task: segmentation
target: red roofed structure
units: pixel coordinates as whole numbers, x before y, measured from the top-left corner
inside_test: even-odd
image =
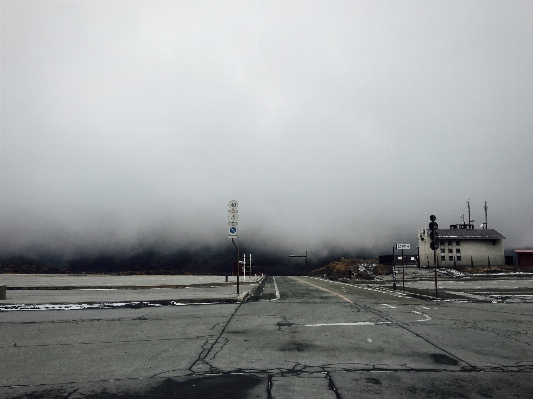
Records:
[[[529,268],[533,268],[533,250],[517,250],[519,249],[513,251],[517,254],[518,260],[518,266],[521,267]]]

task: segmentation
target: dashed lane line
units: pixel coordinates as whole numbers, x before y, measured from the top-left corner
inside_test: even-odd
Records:
[[[346,297],[342,295],[327,289],[311,283],[300,279],[295,277],[291,277],[294,279],[298,281],[303,283],[308,284],[322,290],[339,297],[344,300],[348,302],[353,304],[354,302]]]

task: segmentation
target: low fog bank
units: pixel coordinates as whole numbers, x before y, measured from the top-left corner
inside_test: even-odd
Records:
[[[149,248],[136,251],[98,252],[76,256],[66,257],[56,254],[35,254],[31,257],[23,254],[8,256],[0,257],[0,268],[3,272],[40,273],[100,273],[109,274],[118,273],[161,274],[214,274],[221,275],[230,274],[237,259],[237,250],[229,240],[225,245],[201,245],[168,252]],[[263,273],[273,275],[303,275],[307,272],[322,266],[341,257],[356,257],[360,258],[371,257],[371,251],[351,251],[345,248],[333,248],[329,250],[313,251],[308,249],[307,270],[305,258],[289,258],[289,255],[305,255],[305,251],[295,251],[288,248],[266,249],[251,245],[246,248],[239,244],[240,248],[240,260],[242,260],[244,251],[248,263],[251,253],[254,264],[253,273]]]

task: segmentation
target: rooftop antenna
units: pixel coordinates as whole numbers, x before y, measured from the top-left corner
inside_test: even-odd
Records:
[[[470,217],[470,207],[469,198],[467,201],[468,212],[468,216],[469,224],[468,222],[469,227],[467,228],[472,228],[472,222],[474,222],[474,220],[471,220]]]
[[[484,226],[486,226],[483,228],[488,229],[487,222],[487,209],[488,211],[487,201],[485,201],[484,212],[485,210],[485,222]]]

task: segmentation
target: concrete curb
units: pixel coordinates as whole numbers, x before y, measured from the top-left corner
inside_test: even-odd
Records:
[[[237,302],[245,303],[248,298],[249,298],[250,294],[247,290],[246,292],[241,292],[243,293],[239,294],[237,298],[236,297]]]
[[[10,286],[5,288],[8,290],[76,290],[99,289],[131,290],[138,290],[160,288],[176,289],[195,288],[202,288],[219,287],[235,285],[235,282],[229,282],[227,283],[210,283],[188,284],[168,284],[146,285],[86,285],[52,286]],[[241,282],[240,285],[246,285],[255,284],[255,282]]]
[[[240,294],[239,295],[236,300],[242,303],[246,302],[249,298],[254,296],[258,288],[265,282],[267,277],[265,276],[264,276],[256,282],[256,286],[252,288],[250,292],[244,292]]]

